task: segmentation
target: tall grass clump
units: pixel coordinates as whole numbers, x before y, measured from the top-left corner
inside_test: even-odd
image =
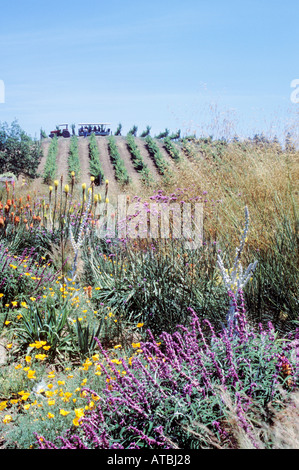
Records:
[[[115,238],[99,239],[96,233],[89,237],[82,253],[84,264],[84,281],[96,289],[94,300],[98,306],[102,303],[114,308],[128,321],[133,323],[142,322],[156,333],[163,331],[171,331],[178,322],[183,323],[188,322],[188,312],[187,307],[192,306],[197,309],[200,316],[208,316],[219,321],[219,310],[228,306],[224,286],[218,282],[219,272],[217,268],[217,250],[215,244],[200,244],[194,249],[189,246],[189,234],[180,239],[173,232],[173,238],[152,238],[147,236],[146,218],[159,222],[159,205],[172,211],[172,203],[178,201],[182,198],[181,209],[186,201],[185,194],[173,193],[171,197],[165,196],[161,190],[151,198],[151,203],[143,202],[139,198],[133,203],[125,220],[117,220],[116,228],[121,234],[124,223],[126,228],[126,238]],[[176,207],[181,207],[177,202]]]
[[[256,252],[256,257],[258,264],[255,275],[248,287],[246,298],[250,318],[262,322],[271,320],[275,326],[280,331],[289,331],[293,329],[294,323],[298,318],[298,309],[299,305],[298,290],[299,264],[299,252],[298,248],[299,242],[299,225],[296,206],[289,207],[288,211],[281,208],[281,201],[277,200],[277,212],[274,218],[274,224],[275,229],[269,235],[270,241],[268,249],[261,249]]]
[[[258,321],[273,321],[276,327],[280,329],[292,328],[292,323],[296,318],[296,311],[298,307],[298,289],[297,285],[298,269],[298,195],[295,182],[299,179],[298,165],[298,152],[288,152],[276,143],[234,139],[230,141],[215,140],[208,138],[184,140],[193,157],[185,165],[180,165],[178,181],[184,180],[193,196],[202,195],[204,189],[206,202],[204,209],[204,231],[211,234],[212,238],[227,256],[230,251],[230,245],[238,245],[238,230],[242,223],[240,216],[243,212],[243,206],[247,206],[251,216],[250,236],[243,252],[244,261],[249,264],[255,258],[258,262],[255,276],[247,285],[245,292],[249,317]],[[175,188],[171,183],[167,189],[168,194]]]

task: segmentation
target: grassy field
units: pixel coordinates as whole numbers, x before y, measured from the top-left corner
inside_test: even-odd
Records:
[[[298,305],[298,151],[283,148],[276,142],[231,142],[192,138],[172,140],[132,137],[126,138],[100,139],[91,142],[73,138],[71,152],[68,140],[43,141],[44,154],[38,179],[3,183],[0,194],[0,447],[22,449],[54,448],[153,449],[298,448],[298,356],[299,352]],[[199,205],[203,210],[202,243],[195,247],[190,245],[190,234],[175,237],[176,220],[190,206],[191,216]],[[169,217],[169,237],[154,236],[148,230],[158,206],[177,214]],[[116,205],[119,194],[123,199],[126,213],[122,213]],[[95,168],[102,174],[99,181],[89,175]],[[92,165],[86,164],[87,155],[92,155]]]

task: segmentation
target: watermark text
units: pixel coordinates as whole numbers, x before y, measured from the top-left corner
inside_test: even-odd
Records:
[[[163,203],[155,203],[135,205],[137,203],[128,203],[127,195],[119,195],[117,199],[117,207],[109,203],[105,203],[102,207],[102,213],[99,218],[96,225],[96,233],[99,238],[112,238],[117,237],[121,239],[144,239],[148,238],[152,239],[171,240],[182,240],[186,248],[193,249],[199,248],[202,244],[203,238],[203,204],[199,203],[173,203],[169,204]]]

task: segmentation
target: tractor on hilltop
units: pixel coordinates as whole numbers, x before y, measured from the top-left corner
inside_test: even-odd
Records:
[[[57,128],[51,132],[49,135],[50,138],[52,138],[56,135],[58,137],[60,137],[69,138],[71,135],[68,129],[68,124],[61,124],[55,127]]]

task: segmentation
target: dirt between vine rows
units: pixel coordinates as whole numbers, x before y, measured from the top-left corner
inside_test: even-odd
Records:
[[[108,147],[108,142],[106,137],[99,137],[100,136],[96,137],[96,141],[97,140],[100,157],[100,161],[101,165],[104,175],[105,181],[107,178],[109,182],[108,197],[110,201],[115,201],[120,191],[115,175],[114,169],[110,157]]]
[[[124,162],[130,178],[131,182],[130,186],[134,193],[130,195],[134,196],[141,193],[140,192],[142,183],[141,182],[140,173],[138,173],[134,167],[129,150],[128,150],[126,142],[125,137],[118,137],[116,138],[116,142],[119,152],[120,156],[123,160]]]
[[[89,162],[89,140],[83,137],[78,137],[78,147],[80,162],[80,182],[82,183],[86,183],[88,186],[90,183]]]
[[[131,196],[140,195],[143,190],[142,180],[141,176],[134,167],[132,158],[128,149],[125,136],[115,136],[116,143],[120,156],[124,162],[131,181],[129,185],[122,187],[115,178],[115,171],[109,155],[108,142],[107,137],[96,136],[96,140],[98,145],[100,156],[100,161],[103,171],[105,180],[108,179],[109,183],[108,197],[111,202],[116,202],[117,195],[125,192]],[[56,178],[60,181],[61,175],[63,176],[63,184],[68,183],[68,154],[70,146],[70,139],[61,137],[58,140],[57,167],[57,174]],[[78,137],[78,143],[81,171],[80,180],[76,182],[90,184],[88,138]],[[140,152],[141,156],[148,168],[153,178],[156,188],[163,181],[154,162],[149,154],[145,140],[139,137],[135,137],[135,142]],[[50,144],[52,140],[48,138],[41,141],[43,156],[38,168],[38,172],[41,176],[43,173]],[[48,185],[44,185],[42,176],[31,182],[33,190],[39,195],[44,197],[48,190]],[[176,164],[170,156],[164,146],[163,142],[157,141],[157,144],[165,160],[169,165],[174,174],[176,170]],[[184,158],[185,163],[191,164],[187,158]],[[103,196],[103,185],[100,192]]]
[[[63,176],[63,182],[66,184],[68,181],[68,156],[70,145],[70,139],[61,137],[59,139],[58,137],[58,142],[57,165],[57,179],[60,181],[61,176]]]

